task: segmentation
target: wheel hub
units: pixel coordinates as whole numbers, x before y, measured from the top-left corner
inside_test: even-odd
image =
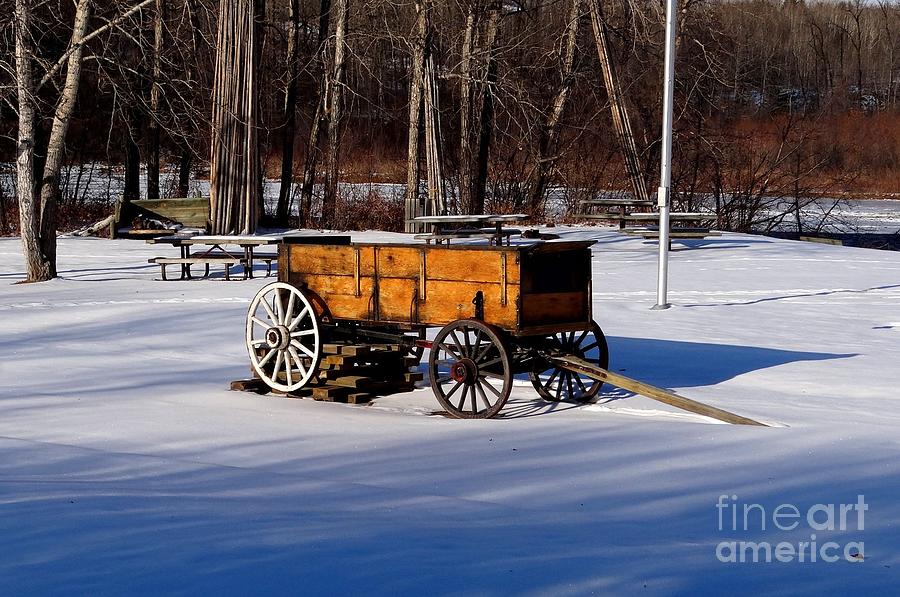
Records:
[[[286,348],[290,343],[291,336],[289,331],[284,325],[280,325],[268,329],[266,332],[265,337],[266,342],[270,349],[277,349],[282,350]]]
[[[478,369],[476,364],[471,359],[465,358],[456,362],[451,366],[450,371],[451,378],[457,382],[473,383],[477,379]]]

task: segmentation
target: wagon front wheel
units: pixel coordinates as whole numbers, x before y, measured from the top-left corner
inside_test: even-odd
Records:
[[[431,385],[436,397],[443,408],[452,416],[458,418],[491,418],[500,411],[508,399],[512,385],[512,371],[508,351],[499,334],[490,326],[476,320],[459,320],[449,324],[440,330],[435,338],[429,357],[429,369]]]
[[[246,344],[253,370],[271,388],[286,392],[297,390],[306,385],[316,372],[321,356],[321,327],[319,319],[309,299],[298,288],[282,282],[274,282],[263,287],[251,302],[246,319]]]
[[[568,400],[579,402],[587,402],[595,397],[603,385],[601,381],[554,366],[544,372],[531,372],[529,376],[539,395],[546,400],[557,402]],[[605,336],[597,323],[593,321],[591,327],[587,330],[572,332],[560,332],[546,338],[546,349],[550,352],[572,355],[606,370],[609,362],[609,353]]]

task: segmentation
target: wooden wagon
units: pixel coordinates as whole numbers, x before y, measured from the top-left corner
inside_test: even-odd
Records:
[[[286,237],[279,247],[278,281],[263,287],[251,302],[246,323],[246,342],[254,373],[272,389],[290,393],[320,380],[324,346],[342,343],[348,346],[393,345],[407,354],[407,362],[415,363],[429,347],[428,369],[431,386],[439,402],[450,415],[462,418],[488,418],[500,412],[509,397],[515,374],[527,374],[539,395],[548,400],[591,400],[603,382],[554,363],[552,358],[568,354],[605,370],[609,355],[604,335],[592,318],[590,247],[594,241],[556,241],[507,246],[350,243],[349,237]],[[431,340],[426,338],[428,328],[440,328]]]

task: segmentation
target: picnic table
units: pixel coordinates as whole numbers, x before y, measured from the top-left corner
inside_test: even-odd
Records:
[[[423,224],[431,225],[431,233],[415,235],[415,239],[424,239],[428,245],[433,241],[438,244],[445,242],[449,244],[452,239],[473,238],[487,238],[490,244],[502,246],[505,239],[507,246],[511,236],[521,234],[521,230],[504,228],[504,224],[524,221],[529,217],[525,214],[507,214],[497,215],[485,214],[483,215],[459,215],[425,216],[416,217],[412,221]]]
[[[207,235],[185,236],[177,235],[148,239],[147,242],[153,244],[167,244],[180,248],[180,257],[153,257],[148,262],[160,265],[163,280],[167,280],[166,269],[167,265],[181,265],[181,280],[192,278],[191,265],[205,265],[204,276],[209,276],[210,264],[221,264],[225,266],[225,278],[230,280],[230,266],[239,264],[244,266],[244,279],[253,277],[254,261],[264,261],[267,266],[266,276],[271,275],[273,261],[277,261],[277,253],[261,253],[255,252],[259,247],[276,244],[280,241],[278,237],[242,235]],[[198,249],[192,252],[193,247]]]

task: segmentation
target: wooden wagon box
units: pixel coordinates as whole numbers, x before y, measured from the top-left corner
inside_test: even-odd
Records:
[[[414,326],[442,326],[455,320],[477,317],[516,336],[529,336],[588,329],[592,325],[590,241],[539,242],[534,244],[506,246],[460,245],[439,246],[408,244],[350,243],[348,237],[335,237],[331,240],[285,239],[279,249],[279,280],[319,295],[331,319]]]

